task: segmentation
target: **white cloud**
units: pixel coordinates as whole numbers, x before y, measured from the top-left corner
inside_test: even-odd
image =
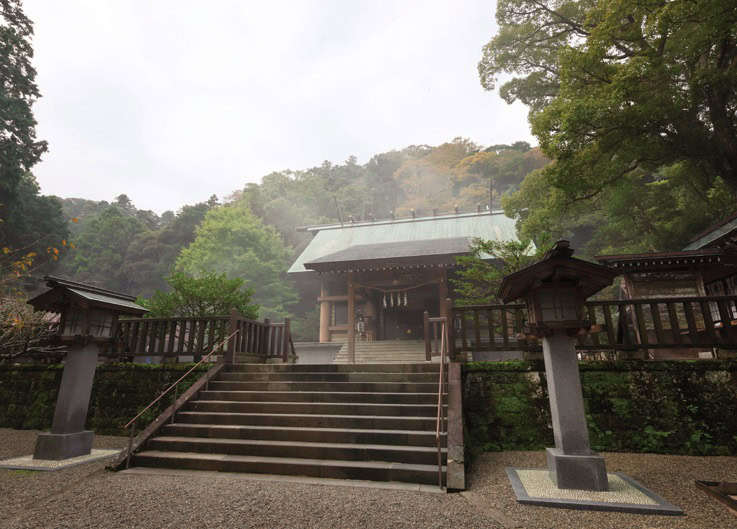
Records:
[[[212,192],[222,196],[274,170],[308,168],[328,159],[339,164],[353,154],[363,163],[376,153],[413,144],[438,144],[460,135],[485,144],[531,139],[524,106],[508,106],[495,94],[483,92],[475,69],[483,46],[495,31],[493,2],[404,1],[400,2],[291,1],[269,2],[164,0],[115,2],[94,0],[25,0],[25,10],[35,23],[35,63],[43,98],[35,105],[39,136],[49,141],[50,151],[34,170],[44,193],[109,200],[121,192],[129,195],[138,207],[162,211],[206,199]]]

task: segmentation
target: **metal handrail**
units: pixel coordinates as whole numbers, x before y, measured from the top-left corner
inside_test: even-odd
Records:
[[[127,470],[129,467],[133,441],[136,428],[135,428],[137,420],[149,409],[173,389],[174,389],[174,400],[171,405],[172,409],[172,424],[177,400],[177,386],[183,380],[194,370],[211,356],[218,351],[218,349],[227,343],[229,339],[236,335],[240,331],[236,329],[233,333],[215,346],[210,353],[209,353],[193,366],[181,377],[160,395],[122,428],[125,430],[132,426],[129,438],[126,465]],[[206,390],[208,389],[209,383],[209,378],[206,378]],[[204,376],[209,377],[208,372]]]
[[[447,346],[446,337],[446,323],[442,321],[441,326],[440,371],[438,393],[438,404],[436,428],[436,438],[438,461],[438,471],[439,487],[443,489],[442,470],[441,428],[442,429],[443,410],[444,378],[444,370]]]

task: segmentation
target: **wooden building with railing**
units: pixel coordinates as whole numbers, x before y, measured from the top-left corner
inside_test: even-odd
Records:
[[[320,286],[316,300],[320,307],[320,342],[347,342],[350,350],[357,341],[402,340],[421,340],[424,336],[424,312],[436,317],[446,314],[445,300],[453,294],[447,282],[456,266],[456,257],[469,254],[473,239],[517,241],[515,222],[500,211],[479,211],[471,213],[461,213],[359,221],[300,228],[313,234],[313,239],[288,271],[299,283]]]

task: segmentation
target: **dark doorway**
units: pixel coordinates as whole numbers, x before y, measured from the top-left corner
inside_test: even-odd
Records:
[[[431,316],[437,316],[439,312],[438,297],[424,297],[418,299],[415,295],[415,301],[406,307],[401,307],[390,309],[384,309],[383,313],[384,317],[384,334],[383,339],[388,340],[420,340],[424,339],[424,311],[428,311]]]

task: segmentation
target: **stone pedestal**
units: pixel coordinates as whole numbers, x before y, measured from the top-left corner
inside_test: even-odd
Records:
[[[591,451],[586,420],[574,337],[570,337],[563,331],[556,331],[552,336],[543,338],[542,342],[555,443],[555,448],[547,450],[548,467],[552,478],[559,488],[603,491],[608,489],[606,469],[603,457]]]
[[[98,345],[92,344],[86,346],[70,348],[67,354],[52,425],[50,433],[39,434],[34,451],[34,459],[60,460],[90,454],[92,447],[93,432],[84,430],[97,361]]]
[[[548,448],[546,451],[548,467],[552,479],[560,489],[573,489],[603,491],[608,490],[608,480],[604,458],[595,452],[590,451],[589,455],[576,455],[564,454],[556,448]]]

